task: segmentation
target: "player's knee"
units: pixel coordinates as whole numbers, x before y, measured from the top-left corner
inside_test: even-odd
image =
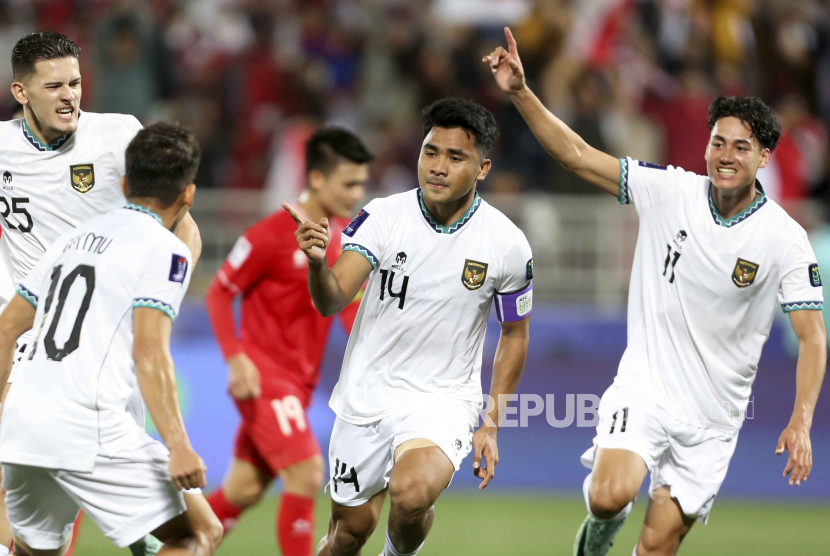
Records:
[[[246,508],[258,503],[265,491],[265,487],[259,481],[253,480],[242,483],[234,484],[232,489],[225,489],[225,496],[230,503],[241,508]]]
[[[589,494],[589,507],[592,514],[597,517],[604,519],[608,519],[613,517],[620,513],[634,498],[636,494],[632,494],[626,487],[617,483],[604,483],[606,484],[592,485]]]
[[[287,491],[308,497],[314,497],[322,490],[324,483],[324,466],[322,458],[312,458],[293,468],[289,468],[279,473],[284,483]]]
[[[357,554],[366,543],[374,528],[368,524],[360,523],[354,523],[347,525],[341,521],[335,529],[333,533],[329,533],[328,538],[329,548],[333,556],[351,556]]]
[[[204,547],[212,554],[217,550],[222,541],[224,534],[224,529],[220,521],[215,515],[212,514],[194,529],[194,533],[200,545]]]
[[[638,556],[675,556],[679,544],[676,540],[664,539],[660,543],[657,538],[652,537],[651,539],[642,538],[638,543],[635,554]]]
[[[429,493],[428,485],[418,477],[393,475],[389,483],[389,492],[391,500],[391,511],[396,513],[396,518],[404,520],[409,518],[415,519],[424,515],[432,508],[433,502]]]

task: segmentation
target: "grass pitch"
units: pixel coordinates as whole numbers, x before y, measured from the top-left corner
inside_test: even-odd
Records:
[[[550,494],[450,493],[442,495],[436,506],[435,523],[421,556],[545,555],[571,555],[575,534],[586,513],[581,498]],[[717,500],[707,526],[696,524],[682,546],[680,552],[683,556],[829,555],[830,549],[830,505],[790,505],[772,500],[744,501]],[[275,538],[275,514],[278,498],[270,497],[242,516],[238,526],[227,538],[217,554],[224,556],[237,555],[252,556],[280,554]],[[98,556],[130,553],[127,549],[119,550],[102,536],[92,523],[86,519],[76,553],[80,556]],[[629,556],[637,540],[646,505],[642,495],[625,526],[620,533],[610,554],[614,556]],[[363,552],[363,556],[377,556],[382,550],[388,503],[376,530]],[[321,497],[317,504],[315,542],[321,538],[328,520],[329,498]]]

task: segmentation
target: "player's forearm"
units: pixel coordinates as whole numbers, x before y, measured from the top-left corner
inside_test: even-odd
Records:
[[[309,291],[315,308],[320,312],[322,316],[328,317],[338,313],[346,307],[349,301],[342,290],[339,282],[326,261],[322,261],[318,263],[313,263],[309,261],[308,283]]]
[[[179,408],[174,364],[171,356],[167,350],[157,349],[135,356],[136,374],[140,391],[158,432],[169,450],[184,447],[190,447],[190,442],[186,432],[182,416]]]
[[[799,340],[799,353],[796,378],[796,397],[794,409],[790,422],[801,424],[809,429],[812,424],[813,416],[819,394],[823,381],[826,365],[826,337],[817,333]]]
[[[206,294],[205,305],[214,334],[226,361],[242,351],[242,345],[237,335],[233,307],[233,301],[235,294],[222,285],[215,277]]]
[[[502,332],[495,356],[489,396],[494,401],[488,412],[489,419],[485,421],[484,427],[499,429],[505,414],[509,396],[515,392],[522,375],[525,364],[529,342],[529,334],[526,326],[508,333]]]
[[[197,225],[189,212],[183,218],[179,225],[176,227],[175,234],[190,249],[192,257],[192,264],[195,267],[200,257],[202,249],[202,243],[200,233]]]

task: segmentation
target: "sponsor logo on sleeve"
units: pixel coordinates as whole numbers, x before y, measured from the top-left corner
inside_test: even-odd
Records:
[[[252,249],[252,246],[249,240],[243,235],[239,237],[233,248],[227,258],[229,264],[235,271],[243,264],[250,254]]]
[[[466,258],[462,274],[462,282],[465,287],[472,291],[479,289],[484,284],[486,277],[488,267],[488,263],[484,263],[467,259]]]
[[[71,186],[79,193],[86,193],[92,190],[95,185],[94,167],[93,164],[82,164],[78,165],[70,165]]]
[[[638,165],[642,167],[661,170],[666,170],[667,166],[648,162],[640,161],[638,161]]]
[[[533,260],[532,258],[527,262],[526,267],[526,280],[530,281],[531,280],[532,280],[534,275],[533,266]]]
[[[343,233],[349,237],[354,237],[354,235],[362,224],[363,224],[370,215],[365,209],[362,209],[353,219],[350,223],[345,229]]]
[[[173,254],[172,257],[171,266],[169,276],[169,281],[183,283],[187,273],[188,265],[188,261],[184,256]]]
[[[822,285],[819,268],[818,264],[814,263],[809,266],[809,274],[810,284],[814,287],[821,287]]]
[[[732,278],[733,282],[737,287],[742,288],[747,287],[753,283],[756,277],[759,266],[758,264],[739,258],[733,271]]]
[[[532,289],[516,298],[516,312],[519,317],[523,317],[529,313],[532,309],[532,297],[533,293]]]

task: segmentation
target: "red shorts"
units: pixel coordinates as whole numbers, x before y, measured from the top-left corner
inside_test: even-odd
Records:
[[[294,464],[321,454],[319,445],[308,424],[305,409],[299,397],[287,390],[284,394],[272,397],[261,396],[255,399],[235,400],[242,419],[236,438],[234,457],[252,464],[264,473],[274,476],[281,470]]]

